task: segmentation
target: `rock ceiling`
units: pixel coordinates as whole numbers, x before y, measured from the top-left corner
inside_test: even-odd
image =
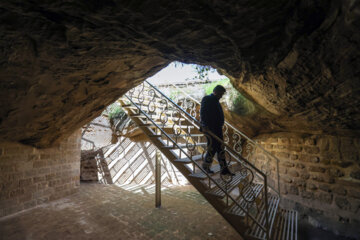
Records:
[[[359,134],[360,82],[360,1],[304,1],[260,1],[198,1],[193,0],[171,1],[99,1],[91,0],[57,1],[5,1],[0,1],[0,92],[0,140],[16,141],[40,147],[50,146],[94,118],[108,105],[128,90],[154,74],[173,61],[210,65],[228,76],[236,88],[256,104],[258,110],[250,116],[243,116],[252,132],[297,131],[312,133],[341,134]]]

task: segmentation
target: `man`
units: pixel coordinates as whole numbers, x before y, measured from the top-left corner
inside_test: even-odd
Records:
[[[223,141],[223,137],[222,128],[224,124],[224,114],[221,105],[219,101],[226,91],[225,87],[218,85],[213,89],[213,93],[207,96],[202,99],[200,112],[201,124],[201,131],[204,132],[210,131]],[[221,175],[235,175],[229,171],[225,158],[225,156],[221,142],[220,142],[210,135],[210,139],[208,139],[208,149],[202,166],[204,170],[208,173],[214,173],[210,168],[214,157],[216,152],[217,154],[218,161],[221,167]]]

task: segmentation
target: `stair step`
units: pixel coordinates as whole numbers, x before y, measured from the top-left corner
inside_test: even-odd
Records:
[[[137,108],[131,104],[121,104],[121,107],[124,108],[130,108],[134,107]]]
[[[194,173],[193,173],[189,175],[191,177],[201,179],[206,179],[207,177],[207,175],[201,171],[199,171]],[[215,173],[211,174],[209,175],[211,175],[215,174],[219,172],[220,172],[221,168],[219,164],[215,164],[217,165],[212,165],[210,169]],[[234,163],[235,165],[235,162],[231,162],[229,166],[233,165]]]
[[[227,183],[221,180],[217,180],[218,183],[222,188],[227,189],[228,192],[231,192],[245,177],[245,175],[238,173],[236,173],[235,177],[234,175],[232,181],[230,182],[228,186],[226,186]],[[225,194],[223,190],[222,190],[217,186],[215,186],[215,187],[205,192],[208,194],[221,198],[225,197]]]
[[[174,145],[170,146],[162,146],[161,149],[178,149],[179,147],[182,148],[187,148],[187,144],[178,144],[178,146]],[[207,145],[207,143],[196,143],[196,147],[203,147]]]
[[[180,159],[176,159],[175,162],[178,162],[186,164],[191,163],[193,162],[188,158],[182,158]],[[198,161],[202,159],[203,155],[201,154],[197,155],[192,156],[192,160],[194,161]]]
[[[252,194],[254,198],[257,199],[262,190],[264,185],[262,184],[257,184],[253,183],[251,186],[251,188],[247,188],[247,191],[246,191],[235,200],[238,202],[241,207],[234,203],[226,212],[226,213],[239,216],[245,216],[245,212],[241,209],[248,209],[252,206],[254,202],[249,203],[249,202],[244,199],[249,199]]]
[[[182,118],[170,116],[168,116],[168,119],[172,121],[173,122],[177,122],[175,123],[182,122],[183,122],[187,120],[186,118]],[[146,119],[147,118],[144,114],[140,113],[131,113],[130,116],[133,117],[137,117]],[[160,122],[160,120],[157,116],[157,118],[151,118],[155,121]]]
[[[160,128],[165,129],[175,129],[179,128],[184,129],[190,128],[192,129],[196,127],[192,125],[180,125],[182,126],[176,125],[175,128],[172,124],[168,125],[164,125],[164,127],[161,122],[155,122]],[[138,125],[141,127],[153,127],[158,128],[152,123],[143,123]]]
[[[279,240],[286,239],[297,240],[298,213],[294,210],[290,210],[280,209],[276,220],[274,224],[276,227],[274,230],[273,235],[271,239],[274,240]]]
[[[156,134],[152,134],[154,135],[149,135],[149,137],[154,138],[162,137],[162,135]]]
[[[270,228],[269,232],[270,236],[273,229],[273,225],[277,214],[280,198],[277,196],[272,195],[268,194],[268,215],[269,213],[268,220]],[[259,239],[266,239],[266,232],[261,229],[258,225],[253,222],[250,227],[246,232],[245,234],[251,237]],[[260,210],[255,219],[263,226],[265,227],[266,225],[266,217],[265,204],[261,204],[263,205],[260,208]]]
[[[187,134],[182,134],[178,135],[174,134],[167,134],[168,136],[173,137],[202,137],[205,135],[203,134],[189,134],[191,135]]]

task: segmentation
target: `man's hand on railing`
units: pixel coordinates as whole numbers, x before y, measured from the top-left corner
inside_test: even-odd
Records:
[[[200,128],[200,132],[201,132],[205,133],[209,131],[209,128],[206,126],[201,126]]]

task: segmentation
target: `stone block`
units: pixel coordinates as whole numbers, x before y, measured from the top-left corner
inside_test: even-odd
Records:
[[[9,197],[12,198],[20,197],[20,196],[24,194],[24,192],[25,192],[23,188],[17,188],[19,189],[15,189],[11,191],[10,192]]]
[[[352,163],[354,162],[348,161],[343,160],[335,159],[333,161],[332,159],[332,164],[333,164],[342,168],[346,168],[354,164]]]
[[[31,201],[24,202],[24,209],[28,209],[36,206],[36,200],[29,200]]]
[[[35,161],[40,160],[40,158],[39,154],[29,154],[28,157],[28,161]]]
[[[310,178],[310,174],[306,173],[308,172],[303,172],[301,173],[300,174],[300,178],[303,180],[308,180]]]
[[[295,167],[299,169],[304,169],[305,167],[305,165],[301,163],[296,163]]]
[[[268,138],[267,141],[269,143],[278,143],[278,138]]]
[[[347,192],[348,196],[353,198],[360,199],[360,191],[358,190],[353,189],[349,189]]]
[[[287,168],[290,168],[295,166],[295,164],[291,162],[285,161],[287,162],[282,162],[281,165]]]
[[[36,183],[42,182],[46,180],[45,176],[39,176],[37,177],[33,177],[33,182]]]
[[[305,188],[306,186],[306,181],[299,178],[294,178],[293,180],[293,184],[297,186],[298,187]]]
[[[288,190],[287,188],[288,194],[296,195],[299,195],[299,192],[298,187],[294,186],[295,185],[292,185],[288,186]]]
[[[344,197],[341,197],[339,196],[335,198],[335,202],[336,206],[342,210],[351,210],[351,205],[349,201]]]
[[[319,189],[325,192],[332,192],[330,185],[326,184],[319,184],[318,187]]]
[[[308,171],[313,172],[318,172],[323,173],[327,170],[325,168],[317,166],[309,166],[308,169]]]
[[[293,180],[287,175],[282,175],[281,173],[280,177],[280,181],[287,183],[292,183]]]
[[[359,160],[359,154],[356,150],[358,149],[353,149],[353,151],[349,152],[342,152],[341,154],[343,161],[348,162],[358,162]]]
[[[50,168],[42,168],[38,169],[38,174],[43,175],[41,174],[46,174],[50,173],[51,169],[50,171]]]
[[[281,149],[279,150],[283,149],[286,149],[286,146],[282,145],[273,145],[273,148],[276,149]]]
[[[360,170],[355,170],[350,173],[350,177],[352,177],[354,179],[360,180]]]
[[[305,146],[304,149],[306,153],[311,154],[318,154],[320,151],[318,147],[314,146]]]
[[[318,144],[317,145],[320,149],[320,151],[328,151],[329,149],[329,142],[328,138],[322,137],[324,138],[320,138],[318,141]]]
[[[329,140],[329,151],[332,152],[338,152],[340,148],[340,140],[338,138],[334,137],[330,137]]]
[[[319,157],[315,156],[310,156],[309,159],[310,162],[315,163],[319,163],[320,161]]]
[[[288,171],[288,174],[293,177],[299,177],[299,174],[296,170],[292,169]]]
[[[305,141],[301,138],[290,138],[290,144],[295,145],[302,145],[304,142]]]
[[[311,179],[318,182],[324,182],[324,177],[321,175],[310,175],[310,179]]]
[[[18,198],[18,202],[21,203],[26,202],[32,200],[32,193],[25,193],[25,194],[21,196]]]
[[[330,204],[331,204],[333,199],[333,195],[330,193],[317,192],[316,194],[315,192],[315,198],[321,202],[321,203]]]
[[[333,192],[338,195],[345,196],[347,192],[347,191],[344,187],[340,186],[336,186],[338,187],[334,187],[332,191]]]
[[[286,145],[290,143],[290,142],[289,138],[283,137],[281,138],[279,138],[278,142],[281,144],[285,144]]]
[[[307,138],[306,140],[305,138],[304,144],[307,145],[316,145],[316,140],[314,139]]]
[[[290,160],[296,160],[300,157],[296,154],[291,154],[290,156]]]
[[[44,177],[46,177],[46,181],[50,181],[56,178],[56,174],[52,173],[50,174],[48,174]]]
[[[265,147],[266,150],[270,150],[273,149],[273,145],[271,144],[266,144]]]
[[[342,137],[340,140],[340,146],[341,152],[351,152],[355,150],[356,148],[353,141],[353,138]]]
[[[287,168],[285,167],[280,166],[279,169],[279,173],[285,173],[286,175],[287,171]]]
[[[301,197],[307,199],[314,199],[314,193],[313,192],[303,191],[301,193]]]
[[[33,164],[33,168],[41,168],[46,166],[46,161],[34,161]]]
[[[330,163],[330,159],[329,159],[325,157],[321,157],[319,163],[325,165],[329,165]]]
[[[41,182],[37,184],[37,188],[38,190],[47,189],[45,188],[49,187],[49,183],[47,182]]]
[[[23,179],[19,181],[19,186],[22,187],[26,187],[32,184],[33,182],[32,183],[32,178],[26,178],[28,179]]]
[[[278,152],[274,155],[280,159],[287,160],[288,160],[290,156],[289,153],[282,152]]]
[[[291,145],[290,147],[289,145],[287,149],[290,151],[297,152],[301,152],[303,148],[301,146],[297,146]]]
[[[334,177],[336,178],[344,176],[344,173],[340,170],[336,168],[330,168],[332,169],[328,169],[328,174],[330,177]]]
[[[37,176],[37,169],[31,169],[33,170],[28,170],[24,172],[24,176],[27,177],[32,177]]]
[[[38,205],[43,204],[49,202],[49,197],[42,197],[37,199],[36,200],[36,204]]]

